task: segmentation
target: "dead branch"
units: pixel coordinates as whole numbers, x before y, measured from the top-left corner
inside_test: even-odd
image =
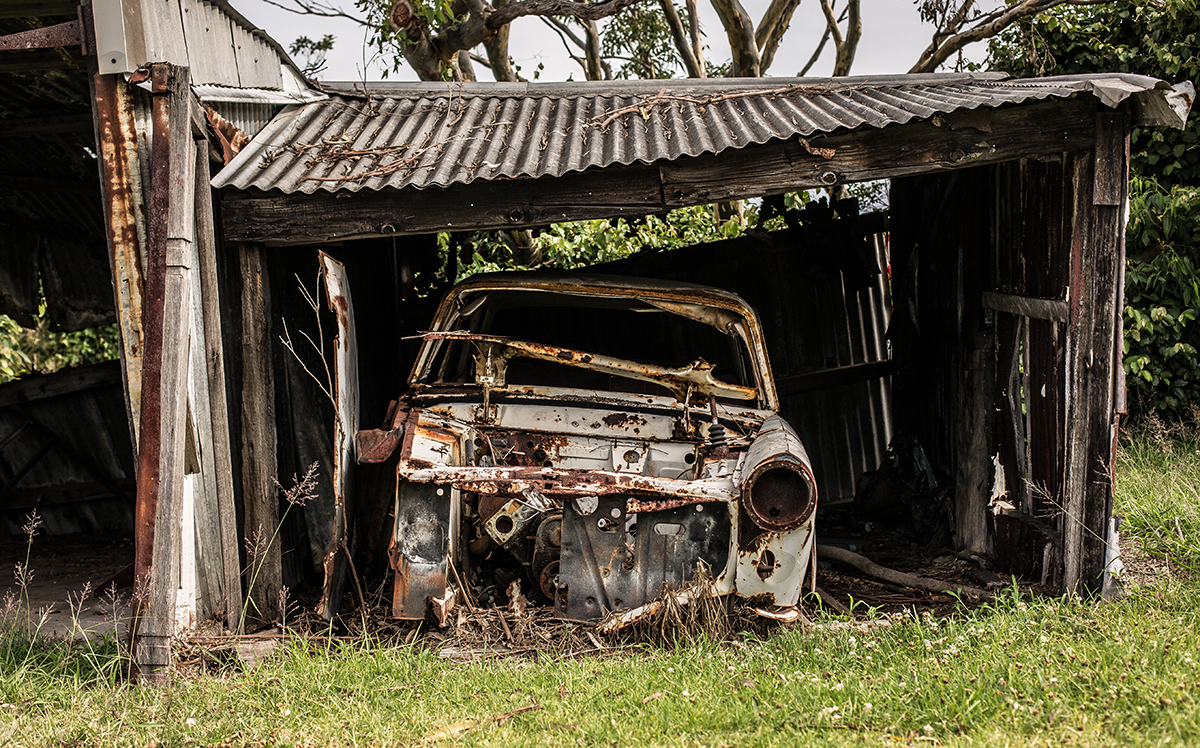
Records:
[[[830,28],[827,24],[822,36],[812,55],[803,67],[797,74],[797,77],[804,77],[815,64],[817,62],[830,38],[831,34]],[[838,24],[845,19],[848,12],[844,7],[841,14],[838,18]]]
[[[861,572],[875,578],[905,587],[921,589],[940,593],[955,592],[979,599],[990,599],[992,594],[984,590],[963,585],[958,585],[909,574],[881,566],[858,554],[836,546],[817,545],[817,552],[826,559],[837,561],[852,567]]]
[[[707,72],[702,45],[700,39],[700,22],[696,0],[686,0],[686,7],[689,17],[689,34],[692,52],[702,74],[700,77],[707,77]]]

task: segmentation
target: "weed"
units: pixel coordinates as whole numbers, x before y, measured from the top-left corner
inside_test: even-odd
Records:
[[[245,599],[238,625],[238,631],[244,631],[246,618],[249,608],[253,607],[261,615],[265,615],[266,611],[259,611],[251,596],[270,549],[274,545],[291,509],[296,506],[302,507],[316,496],[319,462],[313,462],[302,478],[294,474],[292,488],[284,488],[276,479],[272,479],[284,497],[287,507],[268,539],[262,526],[257,527],[246,540],[249,579],[245,593]],[[281,598],[281,607],[286,609],[286,600]]]

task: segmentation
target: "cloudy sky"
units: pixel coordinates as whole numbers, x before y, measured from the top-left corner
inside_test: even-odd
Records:
[[[299,16],[274,8],[262,0],[233,0],[234,7],[286,47],[300,35],[316,39],[331,33],[337,39],[326,70],[320,77],[326,80],[380,80],[389,64],[371,57],[365,29],[350,21]],[[920,23],[913,0],[862,0],[863,34],[852,71],[855,75],[874,75],[907,72],[928,42],[933,28]],[[584,79],[581,68],[567,57],[561,40],[538,19],[530,17],[513,22],[510,52],[525,76],[530,78],[540,62],[543,66],[539,80]],[[804,66],[820,38],[824,21],[817,0],[802,0],[769,74],[777,76],[794,76]],[[729,47],[711,5],[701,0],[700,9],[709,60],[728,61]],[[833,65],[833,51],[831,43],[808,75],[829,76]],[[757,20],[768,4],[768,0],[742,0],[748,12]],[[416,80],[411,71],[405,68],[390,79]],[[986,52],[982,43],[968,49],[972,57],[980,57]],[[345,6],[353,10],[352,0],[346,0]],[[488,71],[479,69],[481,80]]]

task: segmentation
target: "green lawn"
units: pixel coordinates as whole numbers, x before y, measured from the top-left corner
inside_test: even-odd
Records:
[[[303,640],[248,673],[232,667],[219,676],[181,677],[165,689],[120,685],[110,647],[99,653],[31,641],[10,629],[0,645],[0,745],[170,745],[226,743],[264,745],[846,745],[1192,745],[1200,743],[1199,666],[1200,652],[1200,582],[1167,577],[1133,588],[1123,600],[1106,603],[1000,595],[992,604],[947,618],[895,617],[884,627],[847,626],[830,619],[765,638],[722,643],[699,642],[676,650],[632,648],[543,662],[512,658],[473,664],[442,661],[434,648],[383,645],[369,640]],[[1118,511],[1147,548],[1181,555],[1185,565],[1195,558],[1197,495],[1200,440],[1176,436],[1165,443],[1143,434],[1122,449]]]

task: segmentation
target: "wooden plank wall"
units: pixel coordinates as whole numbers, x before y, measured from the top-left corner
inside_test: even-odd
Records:
[[[897,373],[893,376],[896,433],[916,436],[940,481],[955,483],[955,540],[958,547],[983,555],[992,552],[985,510],[991,487],[990,455],[994,453],[991,434],[991,330],[987,316],[982,314],[980,297],[992,244],[991,224],[994,182],[992,167],[978,167],[945,174],[893,180],[891,195],[892,284],[896,309],[890,330]]]
[[[1007,508],[994,516],[998,567],[1028,579],[1060,584],[1064,454],[1066,320],[1038,318],[1036,309],[1026,308],[1021,313],[994,311],[996,324],[995,385],[997,411],[993,435],[1005,479]],[[1064,311],[1070,261],[1073,200],[1071,173],[1076,156],[1070,154],[1056,158],[1024,159],[997,166],[997,194],[996,237],[993,252],[993,290],[1019,299],[1057,300]]]
[[[985,168],[899,180],[893,182],[892,257],[896,313],[892,328],[895,360],[896,432],[917,434],[936,471],[955,476],[956,545],[994,558],[996,569],[1071,591],[1099,592],[1104,585],[1116,437],[1123,390],[1120,350],[1128,130],[1122,113],[1101,110],[1096,119],[1097,149],[1012,161]]]

